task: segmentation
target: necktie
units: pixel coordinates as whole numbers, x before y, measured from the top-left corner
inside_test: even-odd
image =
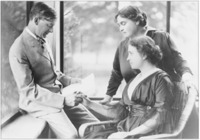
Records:
[[[41,37],[37,36],[36,36],[38,41],[41,43],[42,47],[45,47],[42,45],[45,45],[43,44],[47,42]]]
[[[46,42],[43,38],[38,36],[38,35],[33,34],[28,28],[27,26],[25,29],[32,37],[34,37],[37,41],[38,39],[38,41],[43,47],[44,42],[45,44]]]

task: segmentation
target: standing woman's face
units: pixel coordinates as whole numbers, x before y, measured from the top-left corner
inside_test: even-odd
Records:
[[[138,29],[137,30],[138,26],[138,25],[135,24],[137,23],[127,18],[124,18],[119,15],[117,18],[117,23],[119,27],[120,32],[122,33],[124,37],[130,37],[135,35],[133,34],[137,34],[136,33]]]

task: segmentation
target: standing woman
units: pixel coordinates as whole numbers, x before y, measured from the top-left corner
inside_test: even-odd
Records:
[[[117,126],[112,129],[106,130],[95,130],[89,133],[85,138],[137,138],[141,136],[148,135],[158,134],[163,133],[171,133],[173,129],[173,124],[174,124],[170,105],[173,103],[173,84],[170,79],[169,75],[161,69],[157,68],[157,63],[162,59],[162,54],[159,48],[151,38],[147,36],[141,36],[130,40],[130,44],[128,47],[128,56],[127,60],[129,64],[132,69],[138,69],[141,71],[136,77],[131,79],[126,86],[122,94],[122,98],[120,102],[119,102],[121,106],[128,108],[128,114],[117,123]],[[112,112],[105,109],[105,105],[100,104],[91,101],[83,96],[83,100],[82,104],[91,110],[92,110],[99,114],[103,112],[102,110],[108,111],[107,115]],[[117,112],[116,115],[120,115]]]
[[[114,60],[113,64],[113,68],[107,89],[106,95],[104,99],[99,103],[107,104],[111,101],[123,79],[124,79],[127,83],[139,73],[139,70],[133,69],[132,70],[126,59],[128,55],[128,44],[129,40],[142,35],[146,35],[150,37],[154,40],[156,45],[160,46],[161,50],[163,54],[163,59],[158,63],[158,67],[163,70],[167,72],[171,77],[173,82],[180,82],[180,81],[188,87],[192,84],[191,78],[192,80],[192,73],[190,69],[187,65],[186,62],[178,51],[174,43],[169,34],[163,31],[159,31],[148,26],[147,25],[147,18],[146,14],[137,7],[132,6],[128,6],[120,10],[115,17],[115,19],[119,27],[120,32],[124,35],[125,39],[120,44],[116,51]]]

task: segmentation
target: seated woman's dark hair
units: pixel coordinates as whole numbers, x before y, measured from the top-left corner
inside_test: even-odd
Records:
[[[55,20],[56,18],[56,12],[50,7],[42,2],[39,2],[35,3],[31,9],[29,16],[29,20],[31,20],[35,17],[38,16],[40,18],[45,18],[47,20]]]
[[[129,43],[132,46],[137,48],[138,52],[144,55],[146,55],[146,60],[147,60],[151,63],[156,65],[162,58],[162,56],[163,56],[159,46],[155,44],[154,40],[147,36],[140,36],[130,40]]]
[[[118,11],[118,12],[115,17],[115,20],[117,20],[117,17],[120,16],[124,18],[127,18],[135,22],[139,21],[139,26],[142,26],[143,27],[147,25],[147,18],[146,13],[145,13],[138,8],[139,7],[132,6],[128,6],[126,7],[125,7]]]

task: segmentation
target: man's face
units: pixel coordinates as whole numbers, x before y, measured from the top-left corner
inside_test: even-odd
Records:
[[[44,18],[40,19],[38,19],[38,22],[36,30],[36,35],[37,35],[43,38],[47,38],[46,37],[48,34],[53,32],[53,27],[55,23],[55,20],[48,20]]]

